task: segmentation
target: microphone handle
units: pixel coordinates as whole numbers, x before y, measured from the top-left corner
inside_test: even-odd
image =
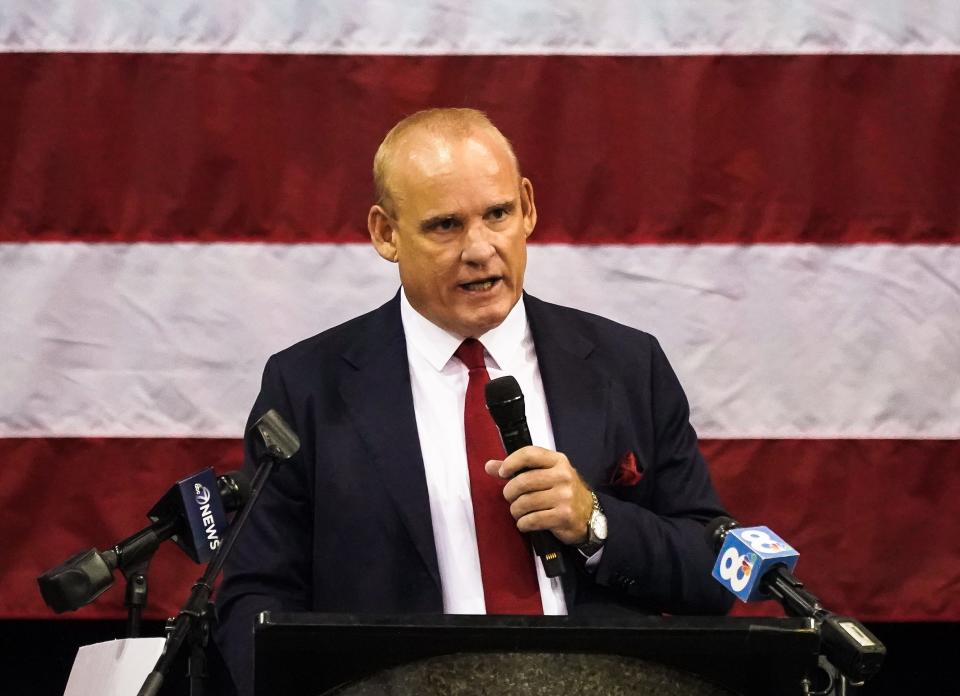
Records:
[[[767,572],[761,580],[765,590],[778,599],[789,615],[814,619],[818,625],[823,653],[831,663],[855,684],[861,683],[878,671],[886,655],[886,648],[862,623],[851,617],[839,616],[825,609],[819,599],[804,588],[803,583],[782,566],[776,566]]]
[[[777,565],[769,570],[761,580],[763,590],[777,599],[789,615],[798,617],[811,618],[818,620],[827,613],[819,599],[804,588],[804,584],[794,576],[782,565]]]
[[[544,529],[528,533],[533,549],[542,562],[545,573],[550,578],[562,576],[566,571],[561,542],[550,532]],[[498,425],[505,450],[508,455],[521,448],[533,444],[526,422],[523,417],[520,421],[501,428]]]

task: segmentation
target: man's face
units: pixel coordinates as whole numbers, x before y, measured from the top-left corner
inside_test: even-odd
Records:
[[[369,225],[374,244],[381,255],[398,263],[401,281],[411,305],[431,322],[462,337],[478,336],[502,323],[521,295],[526,261],[526,240],[537,222],[531,183],[521,179],[505,145],[495,133],[483,130],[456,139],[430,133],[413,133],[399,146],[389,171],[388,183],[396,218],[391,218],[379,205],[370,210]]]

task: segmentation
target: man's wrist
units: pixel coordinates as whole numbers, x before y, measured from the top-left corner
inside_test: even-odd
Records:
[[[587,537],[585,541],[577,545],[577,549],[587,558],[591,557],[603,547],[606,541],[608,533],[607,524],[607,519],[595,493],[591,491],[592,505],[591,515],[588,521],[587,528]]]

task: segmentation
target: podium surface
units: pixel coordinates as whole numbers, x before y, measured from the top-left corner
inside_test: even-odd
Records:
[[[351,696],[412,693],[427,694],[432,683],[440,694],[456,682],[458,693],[537,693],[538,682],[550,686],[541,693],[665,693],[664,680],[674,679],[677,694],[803,694],[802,681],[816,667],[820,641],[812,620],[791,618],[665,617],[658,616],[621,618],[419,615],[389,616],[262,613],[255,627],[255,694],[305,695],[337,693]],[[636,691],[622,691],[612,683],[602,684],[603,676],[627,672],[638,674]],[[643,687],[643,680],[662,685],[652,691]],[[582,682],[584,674],[595,675],[594,681]]]

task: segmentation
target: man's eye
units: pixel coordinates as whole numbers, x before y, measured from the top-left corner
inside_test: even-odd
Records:
[[[446,218],[444,219],[436,220],[430,223],[425,229],[432,231],[450,231],[456,228],[459,222],[454,218]]]
[[[507,216],[508,212],[505,208],[493,208],[488,214],[491,219],[496,220],[501,220]]]

